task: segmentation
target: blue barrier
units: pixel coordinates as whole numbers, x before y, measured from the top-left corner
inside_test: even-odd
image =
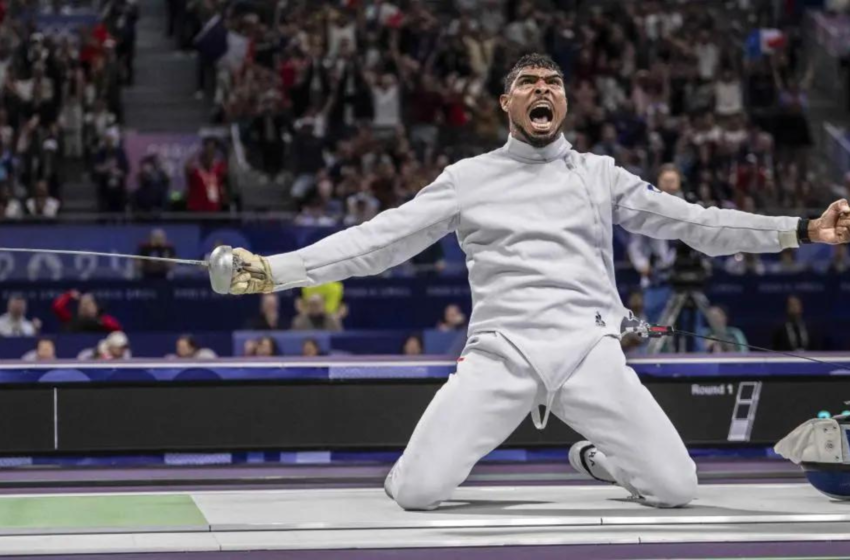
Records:
[[[333,333],[320,331],[236,331],[232,333],[197,333],[193,335],[199,346],[213,351],[220,357],[243,356],[246,341],[255,341],[262,337],[269,336],[275,341],[282,356],[301,356],[303,342],[308,339],[316,340],[323,355],[335,354],[364,355],[400,355],[405,341],[409,335],[419,333],[404,331],[362,331],[357,330]],[[176,343],[179,333],[139,333],[129,335],[132,355],[136,358],[161,358],[176,353]],[[74,359],[83,351],[95,348],[105,335],[89,334],[60,334],[50,338],[55,342],[57,357],[63,359]],[[12,360],[17,359],[34,350],[36,343],[35,338],[3,338],[0,347],[0,360]],[[458,355],[466,337],[464,332],[437,333],[451,340],[452,344],[425,345],[425,353],[430,354]],[[424,340],[430,340],[426,331]]]
[[[233,335],[234,356],[243,356],[245,342],[267,336],[275,341],[282,355],[287,356],[301,356],[303,342],[311,338],[317,342],[322,354],[352,354],[397,355],[402,353],[402,347],[408,335],[408,332],[393,330],[389,331],[377,330],[367,331],[347,331],[339,332],[311,331],[236,331]]]
[[[297,380],[312,379],[327,380],[382,379],[416,379],[445,378],[455,371],[456,361],[445,357],[421,358],[394,357],[390,358],[341,356],[307,359],[297,358],[275,359],[221,359],[204,361],[138,360],[111,362],[0,363],[0,384],[43,383],[53,384],[98,382],[121,383],[156,382],[162,383],[195,380],[248,381],[257,380]],[[794,358],[732,355],[696,355],[630,359],[629,364],[643,378],[718,378],[722,380],[713,389],[726,392],[722,379],[731,378],[757,379],[770,377],[799,376],[815,378],[850,374],[850,356],[846,353],[820,353],[812,355],[828,361],[833,365],[818,364]]]
[[[175,352],[176,341],[180,333],[136,333],[129,336],[133,355],[138,357],[159,358]],[[94,348],[107,335],[91,334],[60,334],[51,337],[55,344],[57,357],[67,359],[75,359],[82,351]],[[228,333],[199,333],[194,336],[200,346],[211,349],[220,356],[232,356],[233,348],[232,336]],[[36,340],[32,338],[2,338],[0,345],[0,359],[18,359],[35,348]]]

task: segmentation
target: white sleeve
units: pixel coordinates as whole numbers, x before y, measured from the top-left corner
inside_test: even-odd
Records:
[[[300,250],[269,257],[269,262],[276,291],[343,280],[350,277],[374,275],[408,260],[455,229],[459,213],[455,187],[448,168],[431,184],[420,191],[414,199],[397,208],[386,210],[367,222],[339,232]]]
[[[710,256],[730,255],[738,252],[755,253],[779,252],[784,249],[798,247],[796,232],[799,218],[762,216],[735,210],[703,207],[662,192],[638,177],[618,167],[614,167],[612,186],[612,200],[613,222],[631,232],[645,235],[657,239],[677,239]]]

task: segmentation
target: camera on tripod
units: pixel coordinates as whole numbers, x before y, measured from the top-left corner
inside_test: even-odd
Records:
[[[673,291],[661,315],[659,325],[674,326],[680,330],[696,331],[700,316],[716,333],[720,327],[714,321],[709,311],[710,303],[704,292],[710,273],[710,266],[705,256],[679,240],[675,246],[675,260],[670,269],[668,281]],[[665,350],[683,352],[691,351],[691,339],[680,336],[671,338],[656,338],[651,340],[647,348],[648,353],[654,354]]]
[[[669,280],[672,287],[677,291],[703,291],[706,283],[710,275],[710,270],[703,255],[679,240],[675,247],[675,259],[671,268]]]

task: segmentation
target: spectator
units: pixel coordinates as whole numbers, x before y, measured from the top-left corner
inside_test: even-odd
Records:
[[[162,229],[154,229],[151,233],[148,241],[140,245],[138,253],[141,256],[163,258],[176,258],[176,252],[172,244],[168,241],[166,232]],[[169,277],[173,268],[173,263],[150,261],[137,261],[137,265],[142,278],[145,279],[164,279]]]
[[[280,355],[279,347],[274,339],[270,337],[262,337],[257,342],[254,355],[258,357],[271,357]]]
[[[796,296],[788,296],[786,316],[784,323],[775,330],[773,334],[773,349],[780,351],[803,351],[816,349],[815,343],[812,339],[812,333],[803,316],[803,305],[801,300]]]
[[[150,155],[143,158],[140,162],[140,168],[137,178],[137,188],[133,194],[132,205],[135,212],[142,213],[158,213],[167,209],[169,202],[169,196],[170,178],[163,168],[158,155]]]
[[[305,204],[301,212],[295,217],[294,224],[302,226],[310,226],[329,227],[338,224],[338,216],[333,215],[334,207],[329,204],[330,200],[322,193],[328,192],[322,188],[328,184],[323,181],[320,185],[317,194]],[[332,201],[337,204],[337,201]]]
[[[334,10],[330,10],[327,17],[328,21],[328,57],[334,59],[341,55],[342,46],[345,44],[352,50],[356,50],[357,46],[356,37],[356,22],[344,12]]]
[[[703,80],[709,81],[713,80],[720,60],[720,51],[715,43],[712,41],[711,34],[708,30],[704,30],[699,33],[699,37],[697,43],[693,49],[697,59],[697,65],[699,77]]]
[[[642,288],[649,288],[653,281],[658,281],[657,274],[665,275],[675,262],[676,256],[675,248],[667,240],[650,238],[640,235],[631,235],[627,249],[628,257],[636,271],[640,274]],[[659,190],[673,196],[683,197],[681,186],[681,175],[674,164],[665,164],[660,167],[657,181]],[[653,310],[649,313],[654,317]]]
[[[134,85],[134,67],[136,36],[136,23],[139,18],[139,9],[135,0],[108,0],[103,9],[103,17],[112,35],[117,39],[116,52],[117,58],[123,83]]]
[[[299,300],[298,314],[292,321],[292,330],[300,331],[307,330],[341,331],[342,327],[339,319],[326,311],[324,298],[319,294],[312,294],[304,300]]]
[[[322,355],[320,347],[317,341],[311,338],[308,338],[303,341],[302,346],[302,356],[307,357],[317,357]]]
[[[348,315],[348,309],[343,300],[344,294],[344,285],[340,282],[329,282],[321,285],[306,287],[301,289],[302,298],[306,299],[315,294],[319,294],[323,299],[326,312],[342,321]]]
[[[308,206],[312,206],[320,219],[316,220],[318,225],[337,225],[343,216],[343,207],[342,202],[334,197],[334,186],[332,181],[328,179],[323,179],[318,182],[313,198],[308,202]]]
[[[110,360],[124,360],[132,357],[129,340],[125,333],[118,331],[114,331],[109,334],[105,340],[105,353],[101,354],[100,358]]]
[[[117,128],[113,127],[106,131],[104,144],[97,153],[95,160],[94,174],[98,185],[98,196],[101,212],[124,212],[127,204],[126,178],[129,171],[129,162],[125,151],[120,142],[120,134]]]
[[[80,352],[77,356],[77,360],[122,360],[132,358],[128,337],[122,331],[113,331],[104,339],[100,340],[95,348],[86,349]]]
[[[715,85],[715,112],[722,117],[731,117],[740,113],[743,111],[743,91],[741,83],[730,68],[724,69]]]
[[[227,171],[225,162],[219,158],[216,139],[210,138],[205,138],[201,151],[196,161],[189,163],[187,170],[187,183],[188,187],[187,204],[187,209],[192,212],[222,212],[228,205],[227,180]]]
[[[36,361],[51,361],[56,359],[56,351],[54,342],[51,339],[43,338],[38,340],[36,351]]]
[[[100,308],[94,296],[90,293],[82,294],[76,290],[71,290],[57,297],[53,303],[53,310],[66,332],[76,333],[87,332],[112,332],[121,330],[121,326],[117,319],[103,312]],[[76,314],[73,314],[69,308],[72,300],[78,302]]]
[[[217,358],[216,353],[210,349],[206,348],[201,348],[195,338],[187,334],[179,336],[175,345],[175,354],[165,357],[169,358],[188,359],[213,359]]]
[[[295,178],[292,185],[291,193],[293,197],[299,200],[306,198],[308,193],[315,183],[317,174],[325,168],[324,142],[320,135],[316,135],[316,120],[312,117],[306,117],[296,122],[296,134],[292,144],[292,154]]]
[[[85,132],[86,126],[83,99],[75,74],[72,70],[69,89],[62,105],[58,120],[62,133],[62,143],[65,157],[77,159],[82,158],[85,153]]]
[[[56,218],[61,204],[57,199],[50,196],[46,180],[41,180],[36,183],[34,189],[33,196],[26,201],[26,208],[29,216],[41,218]]]
[[[401,94],[399,85],[395,76],[386,72],[371,85],[372,101],[374,108],[373,126],[385,136],[391,136],[402,123],[401,118]]]
[[[739,253],[727,259],[724,267],[727,273],[734,275],[756,275],[760,276],[765,274],[767,269],[759,255],[748,253]]]
[[[369,183],[362,182],[361,192],[351,195],[346,201],[347,211],[343,221],[346,226],[352,226],[359,225],[374,218],[378,213],[380,205],[379,201],[372,195]]]
[[[773,274],[798,274],[804,272],[807,268],[806,264],[797,260],[797,254],[795,250],[791,249],[786,249],[780,252],[780,257],[779,261],[770,265],[768,271]]]
[[[84,115],[84,134],[87,153],[96,153],[104,140],[106,139],[108,131],[114,128],[117,123],[117,118],[115,114],[109,111],[105,98],[100,97],[95,100],[91,110]]]
[[[278,175],[282,170],[285,157],[285,150],[284,135],[288,133],[289,123],[283,113],[279,110],[280,100],[277,92],[271,91],[265,93],[260,101],[260,113],[254,117],[249,125],[245,140],[249,159],[254,167],[273,177]]]
[[[424,353],[423,349],[423,345],[421,337],[417,335],[410,335],[405,341],[403,345],[402,350],[403,355],[410,356],[419,356]]]
[[[50,339],[46,338],[40,338],[37,342],[36,348],[26,353],[21,359],[25,361],[51,361],[56,360],[56,351],[54,342]]]
[[[23,207],[17,199],[13,198],[11,190],[8,184],[6,183],[0,185],[0,219],[14,220],[19,219],[23,216]]]
[[[299,211],[297,224],[337,225],[339,203],[343,204],[343,226],[356,226],[409,199],[454,160],[486,150],[505,133],[496,100],[502,88],[498,78],[523,49],[547,49],[563,67],[572,97],[567,139],[579,150],[614,155],[619,165],[646,178],[659,175],[664,161],[674,161],[682,174],[675,195],[719,207],[744,209],[751,197],[754,211],[781,205],[792,208],[819,200],[815,182],[802,186],[808,171],[792,148],[800,145],[798,134],[787,132],[805,122],[809,76],[796,76],[803,55],[797,40],[778,46],[773,56],[741,55],[731,45],[742,43],[736,29],[720,22],[761,18],[758,10],[733,3],[680,7],[663,4],[607,3],[592,9],[545,13],[533,2],[512,2],[504,11],[499,0],[460,0],[470,8],[450,21],[418,1],[402,10],[386,2],[342,9],[330,6],[312,15],[288,1],[277,7],[279,46],[271,46],[267,32],[244,16],[261,11],[243,7],[233,19],[229,53],[223,60],[218,101],[224,118],[245,131],[246,145],[260,132],[268,133],[270,158],[276,161],[283,124],[268,127],[267,100],[280,95],[280,104],[273,113],[296,125],[285,167],[296,177],[290,190]],[[423,256],[425,267],[439,268],[443,259],[436,253]],[[800,165],[794,180],[780,170],[792,161]],[[800,31],[797,24],[787,27],[789,36]],[[758,23],[778,27],[776,21]],[[266,168],[258,159],[252,166]]]
[[[442,320],[437,324],[437,329],[441,331],[456,331],[464,329],[466,327],[467,321],[466,315],[462,312],[459,306],[455,304],[452,304],[445,307]]]
[[[27,301],[20,295],[15,294],[10,296],[7,302],[7,312],[0,316],[0,336],[5,337],[19,337],[24,336],[29,337],[37,335],[41,327],[41,323],[37,318],[27,319],[26,315],[27,307]]]
[[[275,294],[264,294],[261,298],[259,314],[247,322],[245,328],[249,330],[285,330],[280,320],[279,305],[279,297]]]
[[[623,147],[619,144],[617,136],[617,131],[614,125],[610,123],[606,123],[602,129],[602,136],[601,140],[593,149],[593,154],[605,155],[613,158],[619,160]]]
[[[748,352],[747,344],[747,340],[744,334],[740,329],[728,326],[728,318],[726,313],[721,307],[713,306],[708,311],[708,319],[714,326],[708,328],[702,334],[716,338],[721,340],[709,340],[705,341],[705,351],[711,353],[739,352],[743,353]]]

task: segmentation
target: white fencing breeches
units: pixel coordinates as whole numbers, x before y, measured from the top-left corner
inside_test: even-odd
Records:
[[[505,339],[496,334],[487,333],[471,337],[456,371],[438,392],[420,420],[403,455],[387,477],[386,490],[402,508],[410,510],[430,509],[449,498],[454,489],[466,479],[474,465],[508,438],[537,403],[545,399],[545,388],[531,367]],[[648,504],[663,507],[683,506],[695,497],[697,485],[696,468],[675,428],[632,369],[628,367],[617,338],[605,337],[595,346],[555,396],[552,405],[552,413],[594,444],[607,456],[614,468],[612,474],[620,485],[644,498]]]

